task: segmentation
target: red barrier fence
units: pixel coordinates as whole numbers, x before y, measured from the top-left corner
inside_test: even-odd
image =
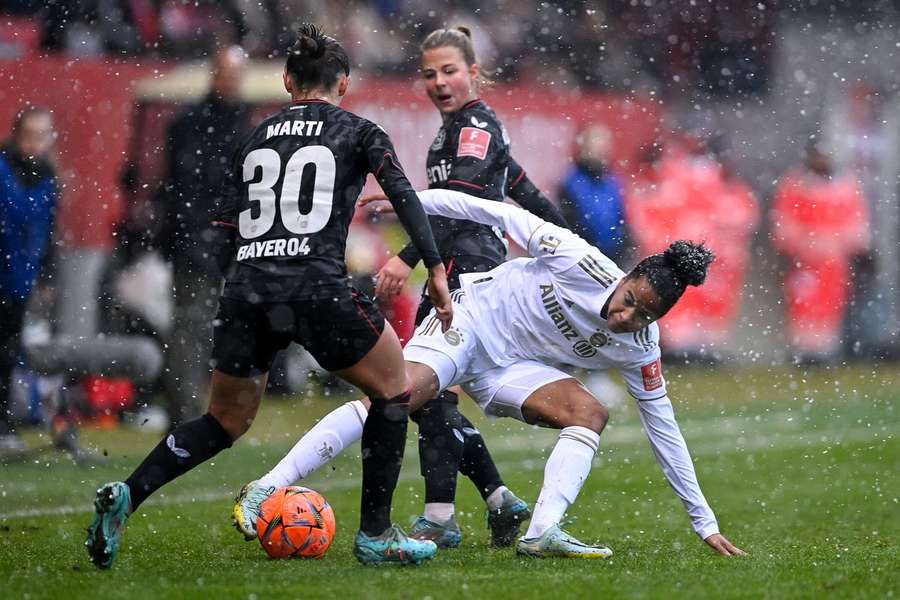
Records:
[[[14,61],[0,61],[0,127],[7,131],[16,112],[28,101],[53,109],[59,134],[57,154],[63,179],[63,201],[59,216],[60,235],[70,246],[112,248],[115,223],[124,216],[119,180],[131,147],[136,87],[141,80],[154,79],[171,67],[144,62],[52,57],[26,58]],[[656,138],[661,112],[651,101],[544,86],[495,86],[484,95],[509,130],[514,155],[540,187],[551,191],[569,165],[571,144],[581,124],[591,121],[608,124],[615,138],[615,155],[618,171],[630,172],[641,147]],[[408,174],[416,187],[425,188],[424,160],[440,121],[418,81],[379,79],[356,75],[345,107],[381,124],[391,135]],[[140,163],[161,161],[165,123],[174,111],[161,106],[161,111],[144,111],[145,122],[135,146],[140,150]],[[274,93],[261,107],[261,111],[280,103],[276,82],[268,82]],[[178,97],[147,98],[153,105],[179,102]],[[158,165],[140,164],[141,172],[158,174]],[[152,188],[155,179],[143,179]]]

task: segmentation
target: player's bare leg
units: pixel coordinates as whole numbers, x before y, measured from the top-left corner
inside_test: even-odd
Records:
[[[527,398],[521,410],[526,421],[561,429],[559,438],[546,463],[543,483],[528,533],[517,543],[517,553],[539,558],[557,556],[584,558],[605,558],[612,555],[612,551],[603,546],[584,544],[561,529],[560,522],[566,510],[574,502],[590,471],[591,462],[599,444],[599,437],[608,419],[607,409],[575,379],[569,378],[553,382],[538,389]]]

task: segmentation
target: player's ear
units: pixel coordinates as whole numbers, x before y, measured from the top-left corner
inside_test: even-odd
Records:
[[[338,97],[341,98],[345,95],[349,87],[350,77],[349,75],[341,75],[338,82]]]
[[[476,63],[472,63],[474,64],[469,65],[468,70],[471,78],[473,82],[473,86],[476,87],[478,82],[481,70],[480,64]]]
[[[283,83],[286,91],[293,96],[293,80],[285,70],[283,76]]]

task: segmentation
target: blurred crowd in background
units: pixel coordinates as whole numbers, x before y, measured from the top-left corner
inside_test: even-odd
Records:
[[[415,49],[425,33],[449,23],[469,26],[475,34],[476,52],[497,81],[523,79],[561,84],[631,90],[662,89],[680,93],[694,86],[714,94],[752,93],[764,90],[769,74],[773,38],[777,21],[805,15],[842,13],[861,17],[861,26],[896,12],[896,2],[870,2],[798,0],[761,0],[757,2],[712,2],[608,0],[543,2],[510,0],[448,2],[444,0],[260,0],[5,0],[4,12],[37,20],[36,42],[43,51],[82,56],[156,56],[177,59],[204,58],[213,45],[227,42],[241,45],[252,58],[272,57],[290,44],[292,23],[309,16],[344,41],[356,68],[375,74],[400,74],[416,72]]]
[[[1,35],[0,57],[16,62],[22,54],[59,56],[88,61],[152,59],[172,63],[209,58],[212,77],[203,97],[167,111],[150,107],[164,141],[153,150],[162,166],[151,179],[133,173],[146,147],[122,159],[121,192],[132,205],[117,223],[114,246],[71,246],[52,234],[56,209],[67,192],[59,157],[55,156],[53,115],[22,98],[0,159],[0,243],[8,258],[0,282],[0,305],[3,309],[1,387],[16,412],[0,424],[0,447],[12,421],[52,421],[53,444],[80,453],[74,423],[84,413],[117,418],[122,412],[163,397],[166,411],[132,416],[139,425],[154,417],[163,428],[197,415],[203,403],[202,367],[208,360],[209,336],[203,334],[215,311],[218,274],[201,249],[207,213],[184,208],[184,198],[206,196],[215,186],[235,136],[206,135],[208,131],[245,132],[258,117],[238,91],[252,59],[279,61],[297,19],[313,19],[342,40],[360,73],[409,81],[416,78],[419,42],[430,30],[450,24],[471,26],[479,55],[501,94],[506,83],[542,90],[580,88],[629,97],[666,98],[672,107],[631,161],[618,160],[616,120],[579,118],[560,176],[544,185],[574,230],[626,268],[677,239],[705,240],[718,256],[705,285],[692,289],[661,323],[667,356],[690,364],[759,359],[741,336],[770,337],[775,360],[825,364],[851,356],[885,358],[896,354],[895,331],[879,338],[865,332],[865,319],[878,321],[883,284],[898,256],[876,251],[893,243],[898,231],[884,233],[886,200],[896,206],[897,182],[882,190],[886,160],[875,142],[896,139],[890,78],[857,81],[847,94],[851,118],[836,125],[823,116],[775,153],[766,154],[766,114],[788,86],[772,90],[782,24],[841,17],[864,31],[897,16],[895,2],[876,2],[862,11],[854,2],[763,2],[739,3],[610,0],[595,2],[495,2],[271,0],[267,1],[91,0],[85,2],[9,0],[0,4],[4,21],[33,36]],[[348,262],[360,289],[371,290],[371,276],[405,240],[391,221],[360,213],[348,244]],[[304,390],[312,363],[294,350],[277,369],[272,384],[291,391]],[[403,337],[410,336],[418,289],[411,285],[407,293],[383,308]],[[753,111],[758,105],[755,138],[736,136],[727,126]],[[10,207],[30,203],[40,192],[42,208],[16,213]],[[18,254],[29,271],[13,273],[9,257]],[[40,408],[46,395],[55,395],[50,416]],[[792,84],[805,84],[806,73],[794,70]],[[42,285],[25,284],[43,270]]]

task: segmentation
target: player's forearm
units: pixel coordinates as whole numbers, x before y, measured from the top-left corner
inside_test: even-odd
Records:
[[[415,268],[418,263],[421,259],[421,256],[418,250],[414,244],[411,243],[406,246],[398,253],[398,257],[411,268]]]
[[[667,397],[659,400],[639,402],[640,417],[658,463],[672,488],[684,504],[697,534],[703,539],[719,531],[716,518],[701,490],[687,446],[675,419],[671,403]]]
[[[443,189],[434,189],[418,192],[422,205],[426,212],[454,219],[467,220],[499,228],[505,231],[514,242],[524,248],[528,248],[528,244],[534,231],[546,222],[520,208],[500,202],[481,199],[461,192]]]
[[[423,207],[415,193],[411,192],[399,198],[392,196],[391,201],[395,211],[401,223],[411,238],[411,244],[415,249],[416,253],[423,261],[426,267],[430,268],[442,263],[441,259],[436,246],[431,227]]]

